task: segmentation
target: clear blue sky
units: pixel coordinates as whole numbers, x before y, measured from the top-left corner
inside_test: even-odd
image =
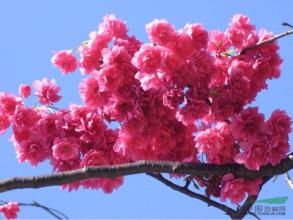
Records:
[[[65,77],[58,70],[51,66],[50,61],[53,50],[76,47],[79,43],[88,38],[89,32],[96,29],[105,14],[113,13],[119,18],[126,20],[131,33],[136,35],[140,40],[147,42],[145,24],[156,18],[166,18],[179,29],[186,23],[203,23],[207,29],[225,29],[231,17],[236,13],[242,13],[248,15],[257,28],[265,27],[277,34],[287,29],[280,24],[285,21],[293,24],[293,1],[237,1],[233,0],[219,1],[201,1],[189,0],[173,1],[111,0],[89,0],[85,1],[79,0],[0,0],[0,57],[0,91],[7,91],[17,93],[18,85],[22,83],[30,83],[36,79],[41,79],[46,76],[50,78],[55,78],[62,87],[63,100],[57,106],[66,106],[72,102],[80,102],[77,90],[78,83],[81,78],[79,73]],[[54,208],[58,208],[72,218],[201,218],[205,217],[222,219],[226,217],[223,213],[200,202],[180,194],[167,188],[160,183],[144,175],[137,175],[126,178],[125,185],[111,195],[106,195],[100,191],[88,191],[82,190],[70,193],[59,190],[59,186],[36,190],[19,190],[0,194],[0,200],[28,202],[35,200]],[[269,83],[269,90],[261,92],[254,104],[260,106],[260,110],[267,116],[276,108],[284,109],[293,117],[293,74],[293,35],[279,41],[281,48],[280,53],[284,60],[281,78]],[[50,166],[45,163],[34,169],[27,164],[18,164],[12,144],[7,140],[10,132],[4,136],[0,137],[0,178],[12,176],[43,174],[50,172]],[[286,219],[293,218],[293,193],[285,183],[282,175],[274,182],[266,185],[260,195],[261,199],[280,196],[288,196],[286,216],[278,218]],[[18,217],[25,218],[50,218],[48,214],[40,210],[24,207]],[[289,143],[292,143],[293,135]]]

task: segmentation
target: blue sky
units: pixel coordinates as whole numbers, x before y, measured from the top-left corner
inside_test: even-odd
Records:
[[[6,91],[17,93],[18,85],[22,83],[30,83],[36,79],[40,79],[44,77],[55,78],[62,89],[63,100],[57,106],[63,107],[73,102],[80,102],[77,90],[78,83],[81,78],[79,73],[65,77],[58,70],[51,66],[50,59],[52,55],[52,51],[75,47],[88,38],[88,33],[96,29],[103,16],[112,13],[127,22],[131,34],[135,34],[140,40],[147,42],[145,24],[156,18],[165,18],[179,28],[188,23],[203,23],[207,29],[225,29],[231,17],[236,13],[242,13],[247,15],[251,18],[251,22],[259,28],[265,27],[275,33],[283,32],[287,29],[280,24],[285,21],[293,23],[293,1],[242,1],[228,0],[224,1],[160,0],[153,1],[117,0],[90,0],[86,1],[78,0],[28,0],[24,1],[8,0],[0,0],[0,49],[1,53],[0,64],[0,91]],[[70,193],[61,190],[57,187],[35,190],[26,189],[8,192],[0,195],[0,200],[28,202],[35,200],[52,207],[57,208],[65,213],[71,218],[201,218],[215,218],[222,219],[226,217],[223,213],[200,202],[180,194],[167,188],[160,183],[144,175],[136,175],[126,178],[125,183],[122,187],[111,195],[106,195],[100,191],[82,190]],[[293,52],[292,48],[293,35],[279,41],[280,53],[284,60],[281,79],[269,82],[269,90],[264,91],[258,96],[254,105],[259,105],[262,112],[268,117],[274,109],[280,108],[285,110],[293,117],[292,86]],[[12,145],[8,140],[10,132],[0,138],[0,179],[11,176],[44,174],[50,172],[50,166],[45,163],[36,168],[32,168],[27,164],[19,164],[15,157],[15,153]],[[293,210],[288,208],[293,206],[293,191],[284,183],[284,177],[280,176],[274,183],[271,182],[265,186],[260,194],[260,199],[282,196],[288,196],[286,215],[277,217],[283,219],[293,218]],[[48,214],[37,209],[29,208],[23,208],[19,215],[20,218],[50,218]],[[266,216],[263,218],[277,218]]]

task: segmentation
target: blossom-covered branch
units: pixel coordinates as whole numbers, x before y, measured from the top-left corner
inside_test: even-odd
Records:
[[[250,106],[260,91],[268,87],[267,80],[280,78],[282,59],[278,52],[277,39],[292,34],[293,30],[274,36],[268,30],[262,29],[258,32],[247,16],[236,14],[232,19],[227,29],[223,32],[218,30],[208,31],[200,24],[187,24],[179,31],[165,19],[156,19],[145,26],[151,42],[144,44],[134,37],[129,35],[126,23],[112,15],[105,16],[97,31],[92,32],[89,39],[78,48],[76,54],[70,49],[56,52],[51,59],[53,65],[59,68],[62,74],[66,75],[74,72],[79,68],[82,74],[89,75],[80,81],[79,90],[83,105],[72,104],[66,108],[45,107],[52,106],[63,97],[59,94],[61,90],[54,79],[36,80],[32,83],[35,95],[42,106],[32,107],[26,105],[25,100],[32,96],[32,88],[28,85],[19,85],[19,96],[0,91],[0,135],[11,127],[13,132],[11,137],[19,162],[28,162],[34,167],[47,160],[52,166],[54,173],[49,175],[30,177],[15,177],[0,182],[0,192],[25,188],[36,188],[59,185],[71,191],[83,187],[87,189],[102,189],[106,194],[123,185],[123,176],[141,173],[166,173],[187,175],[191,179],[186,184],[186,189],[191,181],[204,189],[207,196],[213,196],[224,201],[230,199],[232,203],[239,204],[248,195],[251,200],[259,193],[259,188],[263,178],[286,173],[293,167],[293,162],[287,155],[290,149],[289,141],[292,119],[284,110],[276,109],[267,120],[257,106]],[[245,205],[241,210],[245,214],[249,205]],[[118,124],[114,129],[112,124]]]
[[[207,176],[215,174],[222,176],[231,173],[236,177],[250,179],[254,179],[259,177],[279,175],[285,173],[293,168],[293,160],[288,157],[284,159],[276,166],[268,165],[263,167],[258,171],[247,170],[244,166],[235,164],[219,165],[170,162],[156,161],[139,161],[131,163],[107,166],[87,167],[80,169],[47,175],[27,177],[14,177],[0,181],[0,192],[3,192],[16,189],[31,188],[41,188],[43,187],[60,185],[82,180],[101,177],[113,178],[123,176],[144,173],[163,173],[182,174],[196,176]]]

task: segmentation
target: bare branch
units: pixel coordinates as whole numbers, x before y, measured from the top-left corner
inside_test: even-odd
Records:
[[[50,208],[35,201],[31,202],[33,203],[23,203],[19,202],[18,205],[21,206],[27,206],[34,207],[42,209],[47,212],[55,218],[59,220],[68,219],[69,219],[66,215],[59,211],[55,209],[51,208]],[[1,204],[3,205],[9,203],[5,201],[0,201],[0,205]]]
[[[203,195],[199,194],[196,193],[188,189],[184,186],[179,186],[170,181],[165,178],[160,174],[153,174],[149,173],[146,175],[148,175],[154,178],[163,183],[167,186],[171,188],[176,191],[180,192],[192,198],[194,198],[202,201],[208,204],[208,206],[212,206],[220,210],[221,210],[227,214],[232,218],[237,212],[227,206],[217,202]]]
[[[38,188],[61,185],[81,180],[92,178],[106,177],[111,178],[122,176],[145,173],[170,173],[197,176],[219,175],[222,176],[231,172],[236,177],[242,177],[248,179],[254,179],[259,177],[279,175],[287,172],[293,168],[293,161],[289,158],[292,153],[275,166],[269,165],[263,167],[258,171],[252,171],[245,168],[244,166],[236,164],[228,164],[224,165],[206,164],[180,163],[176,162],[150,161],[139,161],[130,163],[108,166],[85,167],[85,168],[59,173],[55,173],[47,175],[26,177],[13,177],[0,181],[0,192],[3,192],[16,189],[31,188]]]
[[[259,46],[269,43],[271,43],[279,39],[289,35],[293,34],[293,29],[285,32],[283,32],[270,38],[266,40],[264,40],[253,45],[247,47],[241,50],[239,54],[237,55],[243,55],[249,50],[254,49]]]

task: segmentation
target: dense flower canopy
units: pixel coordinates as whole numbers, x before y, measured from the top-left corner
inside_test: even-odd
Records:
[[[267,120],[257,108],[250,105],[260,91],[268,87],[267,80],[279,78],[282,60],[277,52],[279,48],[276,42],[264,44],[241,53],[246,48],[273,36],[269,31],[263,29],[258,32],[247,16],[237,14],[232,19],[226,31],[214,30],[209,32],[200,24],[187,24],[179,31],[165,19],[160,20],[156,19],[145,26],[151,42],[143,44],[133,36],[129,36],[126,23],[112,15],[105,16],[97,31],[90,33],[89,40],[84,41],[77,51],[65,50],[55,53],[51,61],[64,74],[72,73],[79,68],[84,77],[79,86],[79,90],[83,105],[72,104],[67,108],[58,109],[52,105],[61,99],[60,88],[53,79],[37,80],[32,84],[41,106],[27,107],[23,100],[31,95],[30,85],[21,85],[19,89],[19,97],[5,92],[0,93],[0,135],[12,125],[13,134],[11,140],[14,144],[18,160],[36,166],[44,160],[50,160],[54,171],[59,172],[71,170],[87,166],[110,165],[143,160],[150,160],[220,164],[233,163],[242,164],[250,170],[258,170],[265,165],[276,165],[285,157],[289,149],[288,135],[291,131],[291,120],[284,110],[275,110]],[[256,195],[263,179],[248,180],[235,178],[231,174],[223,176],[195,177],[198,184],[206,189],[206,193],[225,200],[230,199],[232,203],[240,203],[246,195]],[[99,189],[109,193],[123,184],[123,176],[114,179],[100,178],[81,181],[61,186],[70,190],[81,188]],[[108,126],[112,121],[120,125],[115,129]]]

